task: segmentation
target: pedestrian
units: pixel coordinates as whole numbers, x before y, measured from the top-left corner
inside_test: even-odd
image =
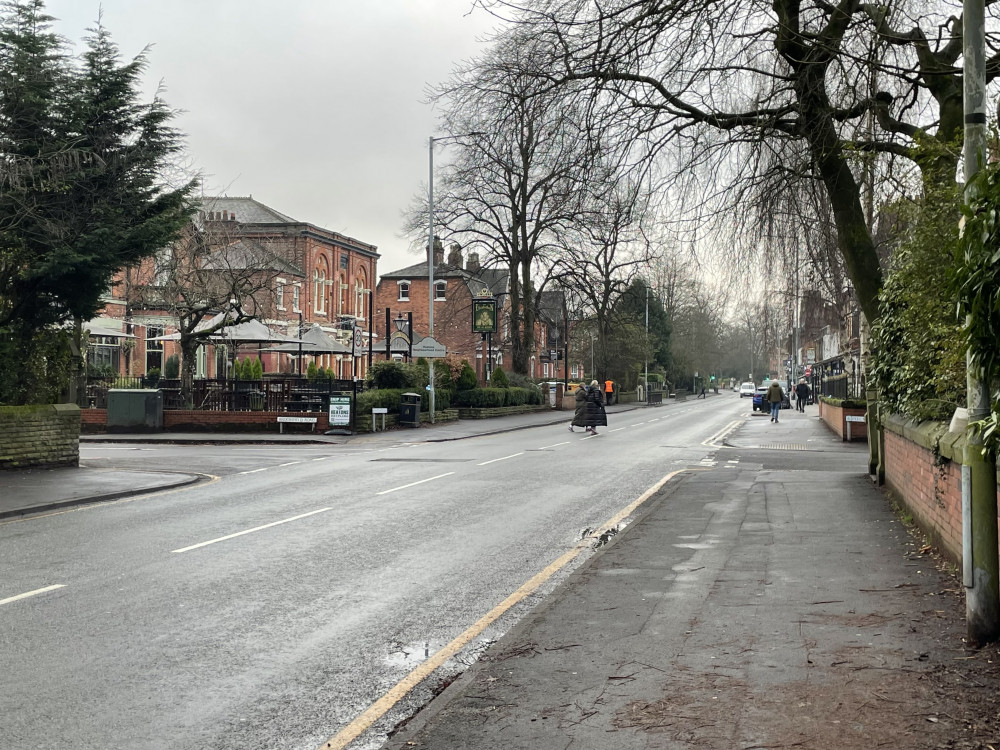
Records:
[[[804,379],[800,379],[799,383],[795,387],[796,402],[798,411],[804,412],[809,395],[810,390]]]
[[[784,397],[784,393],[778,380],[773,380],[770,384],[764,398],[770,403],[771,415],[771,422],[778,423],[778,416],[782,401]]]
[[[587,427],[586,421],[588,404],[587,401],[587,387],[581,384],[575,391],[575,407],[574,416],[569,427],[569,432],[574,432],[574,426]]]
[[[706,398],[706,390],[704,385],[703,385],[699,394],[698,398]]]
[[[607,420],[606,412],[602,400],[602,393],[598,381],[592,380],[587,390],[586,403],[586,416],[585,420],[587,431],[594,435],[598,434],[596,430],[596,426],[607,426]]]
[[[611,406],[614,393],[614,384],[612,379],[606,380],[604,385],[605,397],[605,401],[606,405]]]

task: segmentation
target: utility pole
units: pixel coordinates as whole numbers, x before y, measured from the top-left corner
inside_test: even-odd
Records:
[[[650,289],[647,282],[646,287],[645,314],[645,338],[646,348],[644,368],[644,379],[645,377],[644,392],[648,404],[649,402],[648,391],[649,387],[648,374],[648,353],[649,331],[649,295]]]
[[[997,514],[996,460],[992,453],[984,454],[984,438],[971,426],[990,414],[989,394],[980,368],[975,367],[967,352],[967,397],[969,426],[966,433],[966,444],[962,475],[963,557],[963,581],[966,588],[967,633],[971,641],[981,645],[997,640],[1000,635],[1000,605]],[[964,164],[967,200],[971,181],[986,161],[986,105],[984,0],[963,0],[964,108]]]

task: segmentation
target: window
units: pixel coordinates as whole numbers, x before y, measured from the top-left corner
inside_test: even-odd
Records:
[[[349,258],[345,253],[340,255],[339,265],[340,269],[345,271],[348,270],[349,264]]]
[[[321,314],[325,314],[326,309],[325,305],[326,299],[325,295],[326,279],[326,274],[325,269],[315,269],[313,272],[313,284],[314,312]]]
[[[343,315],[347,314],[347,293],[348,287],[345,275],[341,273],[340,277],[339,286],[340,291],[338,297],[338,315]]]
[[[442,301],[446,299],[446,289],[447,281],[435,281],[434,297],[435,301],[442,300]]]
[[[276,286],[275,300],[277,309],[281,310],[285,310],[284,303],[284,285],[280,279]]]
[[[293,311],[297,312],[300,311],[300,286],[297,284],[293,286],[293,298],[292,302],[293,306]]]
[[[399,291],[398,296],[398,301],[409,301],[410,281],[407,280],[397,281]]]
[[[548,362],[544,362],[546,363],[543,363],[543,377],[547,379],[549,377],[550,373],[550,365]]]
[[[157,326],[147,326],[145,347],[146,355],[146,367],[145,372],[149,372],[153,368],[163,369],[163,341],[153,340],[163,335],[164,331],[163,327]]]

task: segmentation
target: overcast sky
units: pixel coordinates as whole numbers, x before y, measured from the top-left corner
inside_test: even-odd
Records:
[[[160,82],[169,106],[182,111],[175,124],[186,133],[190,160],[204,176],[206,194],[248,195],[292,217],[377,245],[380,253],[379,272],[388,272],[417,261],[400,237],[401,215],[414,194],[425,189],[427,176],[427,137],[437,134],[435,111],[424,102],[427,85],[443,82],[458,62],[478,55],[495,20],[479,11],[470,13],[470,0],[87,0],[47,0],[46,9],[58,19],[53,28],[82,51],[81,39],[103,9],[103,21],[125,57],[132,58],[149,44],[148,98]]]

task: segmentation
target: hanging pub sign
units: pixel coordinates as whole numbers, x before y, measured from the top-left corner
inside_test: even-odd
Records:
[[[495,298],[489,294],[489,290],[484,289],[479,296],[472,298],[472,333],[497,333],[497,307]]]

